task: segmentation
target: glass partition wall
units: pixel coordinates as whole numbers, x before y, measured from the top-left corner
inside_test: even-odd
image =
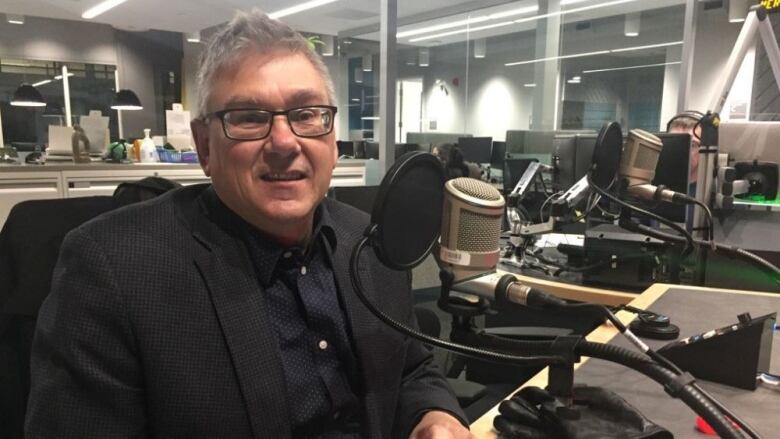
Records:
[[[680,108],[684,44],[692,46],[692,80],[688,92],[686,109],[707,110],[708,100],[741,27],[728,2],[677,0],[477,0],[397,0],[397,48],[391,69],[395,69],[394,143],[429,143],[454,140],[463,135],[490,137],[495,141],[505,141],[509,130],[597,130],[604,121],[616,120],[626,129],[660,130]],[[75,118],[95,109],[110,117],[111,140],[119,136],[115,112],[108,107],[115,88],[114,75],[118,64],[121,88],[132,88],[144,103],[144,111],[122,114],[125,137],[141,137],[143,128],[152,128],[153,135],[165,133],[165,112],[173,102],[183,102],[186,109],[193,110],[196,67],[200,44],[189,38],[190,30],[201,29],[204,40],[217,25],[229,19],[235,8],[263,7],[273,9],[273,1],[254,5],[214,5],[207,12],[163,27],[156,16],[147,21],[151,30],[119,31],[115,23],[70,21],[55,17],[30,19],[23,27],[0,23],[4,44],[0,49],[0,95],[6,138],[16,142],[30,138],[45,143],[45,125],[64,122],[65,102],[60,78],[63,63],[69,68],[70,107]],[[310,37],[333,75],[338,97],[337,138],[344,141],[380,142],[380,83],[381,53],[379,29],[381,1],[343,0],[282,19]],[[774,120],[778,110],[764,49],[760,46],[746,57],[748,69],[738,75],[732,98],[723,113],[724,119]],[[21,82],[35,83],[51,109],[8,109],[10,96]],[[691,37],[684,43],[685,17],[691,4],[697,13]],[[61,44],[29,45],[23,34]],[[173,1],[170,11],[187,10],[187,2]],[[78,29],[96,36],[88,41],[77,40]],[[15,115],[26,110],[32,117]],[[63,53],[62,60],[51,54]]]
[[[526,0],[509,2],[441,16],[398,26],[398,90],[404,96],[395,103],[398,123],[396,142],[407,142],[413,132],[482,136],[504,141],[508,130],[598,130],[605,121],[617,120],[626,129],[641,128],[657,132],[676,111],[679,74],[683,40],[684,0],[662,0],[650,2],[590,0]]]

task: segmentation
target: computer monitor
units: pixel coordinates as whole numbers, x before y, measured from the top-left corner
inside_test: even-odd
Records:
[[[339,157],[345,156],[354,157],[355,153],[354,143],[351,141],[337,141],[337,146]]]
[[[574,136],[566,134],[554,136],[552,140],[552,158],[557,170],[556,174],[556,181],[559,187],[556,189],[565,190],[571,187],[577,180],[575,177],[576,153],[576,140]]]
[[[685,194],[688,194],[691,139],[690,135],[686,133],[653,133],[663,141],[663,148],[656,167],[656,172],[652,184],[658,186],[662,185],[671,190]],[[651,210],[657,214],[673,221],[682,223],[686,221],[686,215],[687,209],[685,205],[676,205],[668,203],[660,203]]]
[[[395,144],[394,147],[394,159],[397,160],[407,152],[406,144]]]
[[[574,173],[573,177],[575,182],[584,177],[592,166],[593,154],[596,142],[597,134],[575,134],[575,160]]]
[[[506,141],[493,141],[492,146],[490,164],[493,168],[503,169],[504,164],[506,157]]]
[[[458,140],[458,145],[465,161],[477,163],[490,163],[491,159],[492,141],[492,137],[460,137]]]
[[[506,145],[506,153],[525,153],[525,141],[527,130],[507,130],[505,139]]]
[[[365,142],[365,159],[379,159],[379,143],[375,142]]]

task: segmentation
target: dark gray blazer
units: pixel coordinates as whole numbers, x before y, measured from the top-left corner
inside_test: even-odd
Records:
[[[53,279],[53,289],[40,311],[33,348],[30,395],[26,425],[27,437],[129,438],[133,437],[214,438],[285,438],[291,436],[290,415],[298,402],[287,400],[278,346],[261,291],[245,248],[233,233],[212,222],[201,198],[214,193],[208,184],[177,189],[152,201],[113,211],[76,229],[65,238]],[[323,205],[336,220],[337,245],[333,255],[336,280],[343,295],[361,371],[365,417],[370,438],[406,438],[422,410],[438,407],[465,419],[444,379],[432,364],[431,354],[419,343],[408,339],[382,324],[358,301],[349,279],[348,260],[369,219],[363,212],[327,199]],[[409,273],[393,272],[380,264],[371,250],[366,250],[361,261],[362,280],[373,303],[397,319],[414,324]]]

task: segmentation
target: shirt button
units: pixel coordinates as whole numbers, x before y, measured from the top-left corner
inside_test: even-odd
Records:
[[[306,266],[302,266],[300,271],[301,275],[305,275],[307,274],[307,270]]]
[[[286,259],[291,257],[292,256],[292,252],[288,251],[286,251],[283,253],[283,257]]]
[[[322,350],[326,350],[328,346],[328,342],[325,340],[320,340],[318,344],[318,347]]]

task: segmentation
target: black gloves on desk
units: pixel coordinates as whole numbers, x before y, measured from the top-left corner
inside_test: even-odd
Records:
[[[536,387],[523,388],[509,399],[502,402],[498,409],[501,414],[494,419],[494,427],[500,433],[502,438],[523,439],[597,439],[610,438],[633,439],[673,439],[673,434],[648,420],[632,406],[615,393],[599,387],[575,386],[573,390],[574,402],[571,407],[567,407],[543,389]]]

